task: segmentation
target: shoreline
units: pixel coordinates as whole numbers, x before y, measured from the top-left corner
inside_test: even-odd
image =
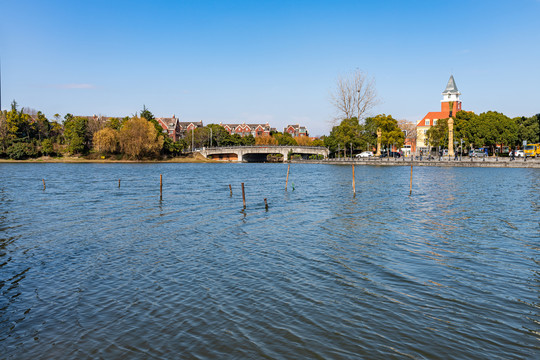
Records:
[[[337,159],[315,160],[291,160],[291,163],[310,163],[336,165],[360,165],[383,166],[420,166],[443,167],[478,167],[501,168],[523,168],[540,169],[540,159],[530,159],[526,161],[519,159],[511,161],[507,158],[503,160],[497,160],[497,158],[489,159],[487,161],[481,160],[457,160],[457,161],[445,159],[423,160],[414,160],[402,158],[398,160],[394,159],[389,161],[386,159]]]
[[[512,161],[508,159],[499,160],[493,159],[488,159],[487,161],[471,159],[456,161],[445,159],[440,160],[436,159],[432,160],[418,160],[402,159],[398,160],[392,159],[389,161],[386,159],[327,159],[323,160],[292,160],[284,163],[305,164],[349,165],[368,166],[411,166],[452,167],[478,167],[501,168],[523,168],[540,169],[540,159],[530,159],[526,161],[519,159]],[[57,158],[43,157],[39,158],[22,160],[0,159],[0,164],[49,163],[83,164],[86,163],[115,164],[130,164],[142,163],[146,164],[159,163],[209,163],[218,164],[239,163],[235,161],[222,161],[207,159],[201,156],[193,157],[188,156],[159,160],[151,160],[147,159],[137,160],[93,159],[88,159],[76,157],[69,157]]]
[[[120,160],[112,159],[89,159],[77,157],[63,157],[61,158],[45,157],[21,160],[5,159],[0,159],[0,164],[9,163],[112,163],[183,163],[221,163],[218,161],[212,160],[201,157],[192,157],[188,156],[186,157],[180,157],[165,159],[150,159],[132,160],[124,159]]]

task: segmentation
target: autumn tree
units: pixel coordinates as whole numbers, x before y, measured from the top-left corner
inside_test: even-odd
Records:
[[[255,145],[278,145],[278,141],[274,137],[267,135],[263,135],[265,136],[262,136],[255,138]]]
[[[93,137],[93,141],[94,149],[101,153],[115,153],[118,149],[119,142],[118,140],[119,136],[118,131],[113,129],[109,127],[106,127],[94,133]]]
[[[358,70],[344,77],[338,78],[335,88],[331,94],[331,102],[337,111],[338,115],[336,121],[347,119],[356,118],[360,121],[363,121],[368,112],[378,103],[374,79],[368,77],[367,73]]]
[[[121,150],[127,157],[139,159],[146,156],[157,156],[160,152],[163,146],[164,140],[162,134],[158,132],[152,123],[143,118],[133,117],[133,118],[125,122],[119,133],[119,141]]]
[[[313,141],[308,137],[310,136],[297,136],[295,139],[297,144],[301,146],[312,146]]]

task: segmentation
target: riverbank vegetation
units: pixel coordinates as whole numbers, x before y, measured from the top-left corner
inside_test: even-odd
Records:
[[[294,138],[288,133],[273,132],[268,136],[255,138],[251,135],[242,137],[238,134],[230,134],[222,126],[215,124],[199,127],[185,134],[185,138],[174,141],[164,133],[163,129],[150,110],[145,107],[135,116],[121,118],[83,117],[66,114],[63,118],[58,114],[54,114],[54,120],[48,120],[42,112],[27,108],[19,108],[14,100],[9,111],[0,111],[0,159],[11,159],[15,160],[34,159],[39,157],[68,159],[79,158],[86,160],[162,160],[186,157],[192,153],[192,149],[215,146],[283,145],[324,146],[323,141],[306,138]]]
[[[491,153],[495,152],[496,148],[501,146],[513,149],[517,147],[521,147],[524,140],[528,143],[540,143],[540,113],[530,117],[522,117],[510,118],[504,114],[493,111],[489,111],[478,115],[473,112],[467,111],[459,111],[454,118],[454,141],[459,145],[462,139],[464,149],[485,147],[489,148]],[[448,146],[448,119],[441,119],[436,122],[438,123],[427,130],[426,138],[431,146],[444,148]]]
[[[366,118],[362,124],[357,117],[343,119],[340,124],[333,127],[329,135],[323,138],[324,145],[336,156],[346,156],[352,152],[354,152],[358,149],[371,149],[377,147],[377,130],[380,129],[381,133],[381,144],[386,147],[394,146],[401,147],[405,138],[404,134],[398,126],[398,122],[390,115],[381,114],[376,116]]]

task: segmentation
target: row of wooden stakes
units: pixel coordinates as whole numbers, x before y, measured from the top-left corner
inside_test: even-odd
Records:
[[[356,195],[355,180],[355,168],[353,163],[352,168],[352,183],[354,197]],[[244,187],[244,183],[241,183],[243,203],[244,210],[246,208],[245,191]],[[413,166],[411,163],[410,180],[410,191],[409,195],[412,195],[412,182],[413,170]],[[163,184],[163,178],[161,173],[160,176],[160,202],[163,198],[162,194]],[[287,190],[290,170],[290,163],[288,166],[286,179],[285,190]],[[43,190],[46,190],[46,184],[45,179],[42,179],[43,185]],[[267,198],[264,198],[265,208],[268,210]],[[230,196],[232,197],[232,187],[229,183]],[[121,188],[121,179],[118,179],[118,187]]]

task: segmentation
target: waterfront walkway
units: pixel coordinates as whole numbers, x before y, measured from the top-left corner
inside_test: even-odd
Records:
[[[464,157],[460,160],[456,160],[446,157],[436,157],[430,160],[424,158],[421,160],[411,157],[393,158],[383,158],[374,157],[370,158],[338,158],[319,160],[291,160],[292,163],[316,163],[321,164],[362,165],[385,166],[410,166],[411,164],[415,166],[428,166],[451,167],[488,167],[511,168],[536,168],[540,169],[540,158],[532,159],[516,158],[515,160],[505,157],[500,157],[474,158]]]

